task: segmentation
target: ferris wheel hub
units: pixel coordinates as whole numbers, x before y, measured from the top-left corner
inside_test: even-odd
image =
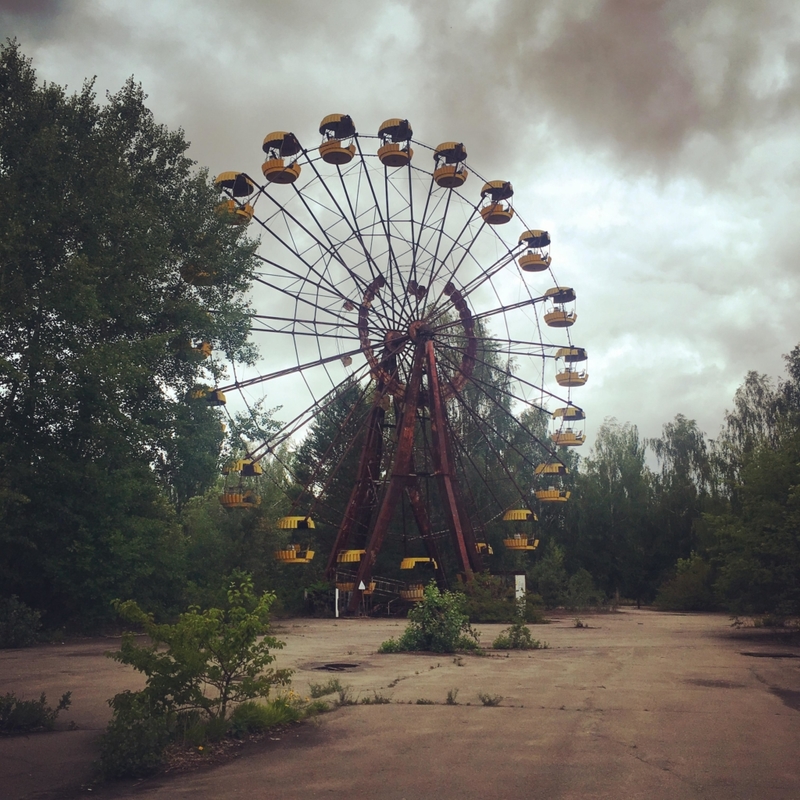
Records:
[[[409,337],[415,344],[424,342],[433,339],[434,333],[433,329],[425,320],[416,320],[409,325],[408,333]]]

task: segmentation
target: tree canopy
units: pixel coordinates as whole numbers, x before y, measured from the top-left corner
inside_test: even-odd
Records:
[[[215,480],[222,432],[218,413],[203,403],[186,403],[191,388],[220,377],[219,360],[205,358],[195,346],[204,340],[233,359],[250,359],[248,309],[244,297],[252,272],[254,244],[215,215],[216,192],[209,178],[186,154],[188,146],[182,131],[171,131],[155,122],[141,87],[131,80],[100,104],[90,82],[71,96],[56,84],[40,84],[30,63],[13,41],[0,48],[0,450],[1,582],[30,602],[66,616],[95,607],[102,616],[114,594],[142,583],[163,592],[174,566],[176,526],[174,506],[205,490]],[[189,285],[180,275],[197,263],[217,278],[213,286]]]

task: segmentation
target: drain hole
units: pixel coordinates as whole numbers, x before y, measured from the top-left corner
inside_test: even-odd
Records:
[[[740,654],[744,656],[763,658],[796,658],[800,657],[794,653],[785,653],[777,652],[779,653],[763,652],[741,652]]]
[[[319,670],[335,672],[341,672],[357,668],[360,664],[354,663],[333,662],[335,663],[329,663],[313,668]]]

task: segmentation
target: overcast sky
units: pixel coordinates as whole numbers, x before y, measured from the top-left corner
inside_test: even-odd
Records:
[[[642,435],[655,436],[678,412],[693,418],[713,438],[735,391],[748,369],[779,376],[784,354],[800,341],[798,188],[800,180],[800,4],[795,0],[445,0],[368,1],[178,0],[0,0],[0,36],[16,37],[42,79],[78,89],[86,77],[95,76],[98,95],[117,90],[131,74],[142,83],[158,121],[185,129],[193,157],[213,173],[238,168],[258,175],[263,135],[274,129],[292,130],[307,140],[316,137],[320,118],[331,112],[350,113],[359,128],[371,133],[389,116],[409,118],[416,138],[433,145],[446,140],[464,141],[475,170],[514,182],[516,207],[530,224],[551,231],[553,264],[560,282],[577,289],[579,318],[572,340],[589,351],[590,380],[575,399],[587,410],[589,437],[607,415],[637,424]]]

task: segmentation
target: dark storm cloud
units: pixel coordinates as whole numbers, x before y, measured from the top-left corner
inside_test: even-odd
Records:
[[[522,134],[542,119],[581,147],[605,149],[627,162],[658,169],[680,162],[695,139],[704,135],[733,152],[749,143],[751,135],[768,126],[796,119],[800,105],[800,50],[794,2],[662,0],[603,0],[591,3],[565,3],[560,0],[509,0],[482,7],[408,0],[425,38],[418,49],[421,57],[432,61],[442,105],[468,118],[481,113],[487,121]],[[488,141],[492,128],[484,123],[482,134]],[[445,103],[446,96],[458,101]]]
[[[62,12],[64,5],[64,0],[0,0],[0,38],[12,38],[20,33],[35,33],[49,28],[53,20]]]
[[[27,16],[52,16],[59,13],[60,9],[63,4],[63,0],[0,0],[0,13],[5,12]]]

